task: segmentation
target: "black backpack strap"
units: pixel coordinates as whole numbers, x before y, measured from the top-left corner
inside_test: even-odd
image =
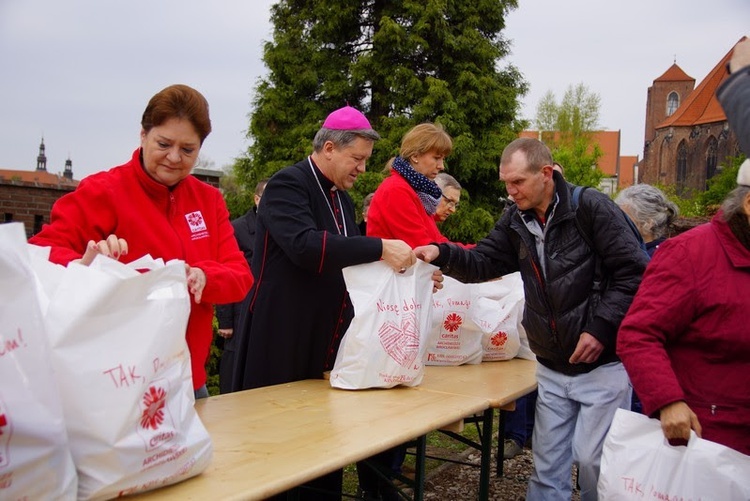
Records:
[[[580,234],[592,251],[595,251],[591,237],[587,231],[586,232],[581,222],[581,216],[578,210],[582,193],[582,192],[589,187],[575,186],[572,193],[571,202],[571,208],[575,215],[575,219],[576,225]]]

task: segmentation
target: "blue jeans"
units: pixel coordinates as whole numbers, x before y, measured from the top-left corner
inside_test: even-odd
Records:
[[[617,408],[630,409],[631,401],[631,388],[627,374],[620,361],[601,366],[588,373],[571,376],[557,372],[538,364],[537,371],[538,394],[533,435],[533,446],[534,470],[529,482],[526,499],[530,501],[570,500],[572,492],[571,470],[574,462],[578,464],[578,480],[581,490],[581,501],[597,500],[597,487],[603,443]]]
[[[526,444],[527,440],[531,437],[534,424],[534,412],[537,396],[537,392],[535,391],[516,400],[516,410],[505,412],[505,431],[504,438],[508,439],[512,439],[522,447]]]

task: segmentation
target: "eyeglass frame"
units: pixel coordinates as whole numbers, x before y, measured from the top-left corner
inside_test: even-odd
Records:
[[[445,199],[446,202],[449,207],[456,209],[458,209],[460,202],[452,199],[445,195],[446,194],[441,194],[442,198]]]

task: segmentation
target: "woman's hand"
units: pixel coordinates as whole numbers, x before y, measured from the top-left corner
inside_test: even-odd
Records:
[[[193,294],[196,304],[200,304],[202,296],[202,293],[206,285],[206,276],[202,269],[198,268],[192,267],[185,263],[185,267],[187,276],[187,284],[189,292]]]
[[[678,401],[667,405],[660,409],[660,413],[659,417],[664,435],[668,440],[681,440],[688,441],[690,437],[690,429],[694,430],[697,436],[701,438],[702,429],[700,424],[696,415],[684,401]]]
[[[78,262],[86,266],[90,265],[96,256],[101,254],[119,261],[120,257],[128,254],[128,246],[127,241],[112,234],[106,240],[100,240],[98,243],[93,240],[89,241],[83,256]]]

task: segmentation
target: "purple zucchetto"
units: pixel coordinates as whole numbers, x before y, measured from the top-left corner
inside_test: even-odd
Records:
[[[355,130],[372,129],[371,124],[361,112],[350,106],[345,106],[330,113],[321,127],[333,130]]]

